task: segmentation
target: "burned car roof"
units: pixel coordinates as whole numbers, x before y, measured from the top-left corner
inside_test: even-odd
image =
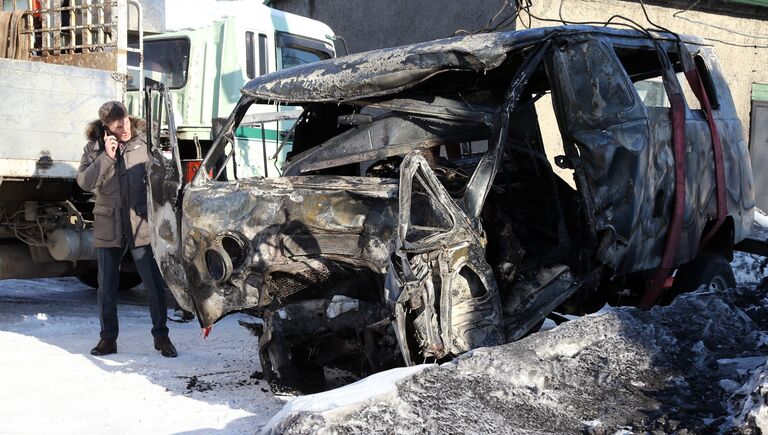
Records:
[[[499,67],[511,52],[560,35],[588,34],[619,38],[648,40],[648,36],[640,31],[591,26],[559,26],[553,27],[453,37],[411,45],[370,51],[303,65],[271,73],[251,80],[240,91],[245,95],[263,101],[274,100],[287,103],[332,102],[375,97],[410,88],[438,73],[449,70],[482,71]],[[680,35],[681,40],[689,44],[707,45],[700,37],[685,35]],[[668,40],[677,40],[675,35],[667,33],[653,33],[655,39]]]

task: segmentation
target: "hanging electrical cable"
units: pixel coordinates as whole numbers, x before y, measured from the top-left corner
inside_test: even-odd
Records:
[[[483,29],[473,31],[469,31],[465,29],[459,29],[454,32],[453,35],[486,33],[496,31],[514,23],[518,15],[518,10],[517,6],[512,13],[503,18],[500,22],[493,26],[493,22],[510,6],[511,0],[502,0],[502,5],[498,12],[493,17]]]
[[[614,15],[605,22],[593,21],[570,21],[563,19],[562,14],[563,4],[563,0],[560,0],[560,4],[558,9],[559,19],[555,19],[539,17],[530,12],[531,0],[518,0],[518,16],[522,25],[523,21],[521,11],[525,13],[528,17],[529,24],[526,28],[530,28],[530,23],[531,19],[544,22],[549,22],[565,24],[588,25],[603,25],[605,26],[609,24],[620,25],[641,30],[632,26],[622,23],[612,23],[614,18],[620,18],[638,25],[633,20],[621,15]],[[688,11],[702,0],[698,0],[686,9],[676,12],[673,16],[687,21],[740,35],[740,36],[751,37],[758,39],[768,38],[768,36],[760,36],[737,32],[730,29],[678,16],[681,14]],[[738,43],[717,38],[701,37],[709,41],[726,45],[744,48],[768,48],[768,45]],[[670,33],[676,35],[675,33],[651,21],[648,14],[643,1],[640,2],[645,18],[657,29],[651,29]],[[521,5],[523,1],[527,4]]]
[[[703,0],[696,0],[687,8],[676,12],[671,16],[674,18],[680,19],[691,23],[724,31],[737,35],[749,38],[758,39],[763,39],[768,40],[768,35],[756,35],[737,31],[737,30],[708,23],[691,18],[681,16],[690,11]],[[766,45],[759,46],[750,44],[740,44],[717,40],[710,38],[704,38],[707,39],[729,45],[744,47],[766,48]]]

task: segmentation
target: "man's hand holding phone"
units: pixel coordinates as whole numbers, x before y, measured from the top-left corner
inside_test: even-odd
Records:
[[[110,158],[114,160],[116,155],[116,151],[118,144],[116,137],[112,135],[105,131],[104,137],[105,151]]]

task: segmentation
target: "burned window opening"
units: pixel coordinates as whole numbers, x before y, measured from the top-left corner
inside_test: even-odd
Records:
[[[411,201],[410,221],[406,235],[406,240],[410,243],[415,244],[424,239],[428,236],[435,233],[447,233],[455,226],[450,215],[443,205],[429,192],[422,177],[418,173],[414,180]]]
[[[655,50],[640,48],[630,48],[615,46],[615,51],[621,63],[632,81],[638,95],[643,104],[650,108],[656,107],[671,108],[661,77],[662,71]],[[676,48],[667,50],[667,55],[672,63],[679,83],[682,88],[687,107],[703,120],[704,112],[700,103],[683,72],[683,66]],[[693,56],[695,66],[700,76],[713,110],[720,106],[713,88],[709,71],[700,53]]]

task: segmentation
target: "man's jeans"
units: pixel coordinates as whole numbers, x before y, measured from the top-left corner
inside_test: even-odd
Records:
[[[116,340],[119,332],[117,312],[117,302],[116,298],[118,289],[121,259],[124,253],[124,248],[96,248],[98,264],[98,278],[99,286],[97,296],[100,313],[101,332],[100,338],[106,340]],[[167,313],[167,305],[164,284],[150,246],[142,246],[130,250],[137,270],[144,285],[153,326],[151,332],[154,337],[167,337],[169,331],[166,325]]]

